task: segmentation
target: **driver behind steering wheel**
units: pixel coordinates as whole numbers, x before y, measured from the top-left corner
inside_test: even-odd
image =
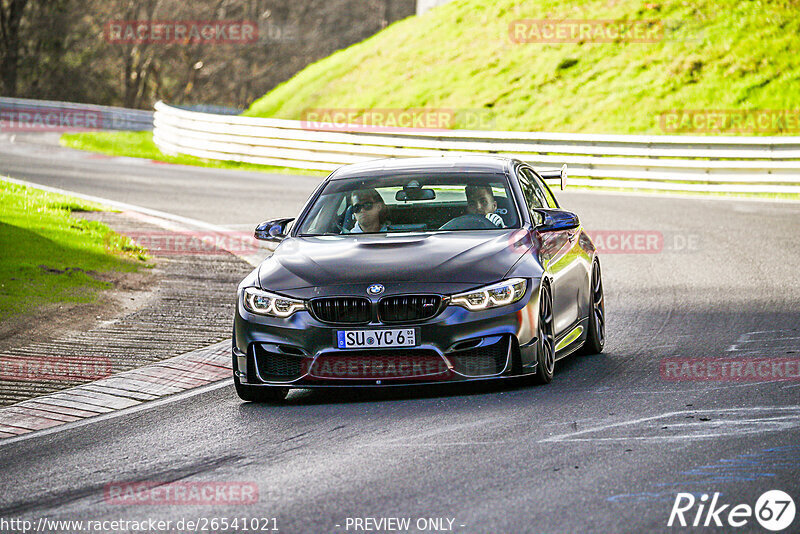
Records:
[[[467,199],[467,213],[486,217],[491,222],[497,227],[502,228],[506,227],[501,216],[495,213],[497,209],[497,203],[494,197],[491,186],[485,185],[469,185],[465,187],[465,192]]]

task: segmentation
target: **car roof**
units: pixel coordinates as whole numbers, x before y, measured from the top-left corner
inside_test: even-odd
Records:
[[[497,156],[459,156],[408,158],[396,158],[375,160],[343,166],[334,171],[328,178],[334,180],[366,176],[404,174],[421,174],[435,172],[440,173],[475,172],[505,174],[514,160]]]

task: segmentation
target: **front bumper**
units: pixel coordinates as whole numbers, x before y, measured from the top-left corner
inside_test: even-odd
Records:
[[[307,311],[299,311],[286,320],[248,313],[239,302],[234,323],[233,348],[233,369],[239,383],[250,385],[277,385],[301,388],[336,386],[384,386],[414,384],[426,384],[502,378],[535,370],[535,362],[530,355],[535,339],[530,333],[537,331],[531,322],[536,316],[538,292],[530,289],[522,300],[512,305],[473,313],[459,306],[447,306],[437,316],[425,321],[407,324],[332,325],[318,321]],[[418,344],[412,348],[360,349],[339,349],[336,344],[337,332],[341,330],[415,329]]]

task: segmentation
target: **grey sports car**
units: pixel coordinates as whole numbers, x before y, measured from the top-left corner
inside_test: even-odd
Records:
[[[246,401],[281,401],[291,388],[342,387],[376,387],[496,379],[529,374],[540,384],[552,381],[556,360],[576,351],[599,353],[604,345],[604,302],[600,264],[593,244],[574,213],[562,210],[542,175],[522,161],[489,156],[381,160],[338,168],[317,187],[296,219],[277,219],[258,225],[255,238],[279,243],[273,253],[239,285],[232,344],[234,381],[238,395]]]

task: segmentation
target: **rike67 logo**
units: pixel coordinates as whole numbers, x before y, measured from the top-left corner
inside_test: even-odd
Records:
[[[780,490],[771,490],[764,493],[757,499],[754,508],[747,504],[723,504],[719,502],[720,493],[714,493],[709,501],[709,494],[703,494],[697,499],[692,493],[677,493],[668,521],[666,526],[717,527],[724,526],[738,528],[751,524],[753,517],[764,528],[771,531],[782,531],[791,526],[794,520],[796,511],[795,504],[791,496]]]

